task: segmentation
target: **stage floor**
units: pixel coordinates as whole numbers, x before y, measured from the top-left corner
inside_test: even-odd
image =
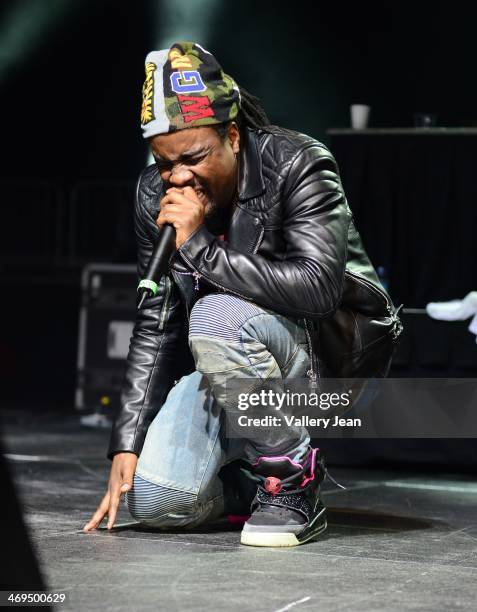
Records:
[[[59,606],[58,610],[92,611],[101,610],[130,611],[134,610],[255,611],[315,610],[330,611],[476,610],[477,590],[477,482],[469,476],[355,469],[334,469],[331,474],[348,489],[344,492],[327,484],[323,499],[329,508],[329,528],[318,541],[291,549],[262,549],[240,546],[238,531],[223,523],[190,532],[160,532],[132,526],[108,532],[104,529],[86,535],[81,530],[105,492],[110,462],[105,459],[108,432],[81,428],[72,416],[57,418],[18,418],[4,424],[3,442],[31,536],[48,588],[68,593],[70,603]],[[121,524],[133,521],[123,507],[118,518]]]

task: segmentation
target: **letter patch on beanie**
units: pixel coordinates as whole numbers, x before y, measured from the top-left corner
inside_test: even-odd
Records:
[[[177,96],[185,123],[186,123],[207,117],[214,116],[214,112],[210,105],[210,101],[208,96],[191,96],[179,95]]]
[[[177,70],[192,69],[192,63],[189,57],[181,53],[179,49],[175,48],[172,48],[169,53],[168,56],[171,63],[171,69]]]
[[[149,61],[145,67],[146,76],[142,90],[142,97],[143,95],[141,114],[141,124],[145,125],[154,119],[153,106],[154,80],[154,72],[157,67],[155,63]]]
[[[190,70],[190,71],[175,72],[170,75],[171,89],[176,93],[192,93],[205,91],[206,87],[203,82],[199,72]]]

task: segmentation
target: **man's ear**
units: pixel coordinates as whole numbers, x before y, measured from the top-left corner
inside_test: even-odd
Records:
[[[232,150],[234,154],[238,154],[240,150],[240,133],[236,122],[232,121],[229,127],[228,132],[228,137]]]

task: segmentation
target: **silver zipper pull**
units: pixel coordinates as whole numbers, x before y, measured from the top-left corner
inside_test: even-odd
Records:
[[[399,314],[401,309],[403,308],[403,304],[401,304],[398,308],[391,312],[391,317],[393,321],[393,327],[392,332],[393,338],[394,340],[398,338],[402,332],[403,331],[403,327],[402,323],[399,318]]]
[[[310,381],[309,385],[312,389],[316,389],[318,387],[317,380],[317,376],[316,372],[312,369],[310,369],[306,373]]]
[[[199,278],[202,276],[196,271],[195,270],[192,274],[195,280],[194,288],[197,292],[199,289]]]

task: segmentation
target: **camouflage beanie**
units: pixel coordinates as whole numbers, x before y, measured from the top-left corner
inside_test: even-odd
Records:
[[[141,124],[144,138],[188,128],[221,123],[234,119],[238,114],[240,103],[240,95],[237,85],[231,77],[225,74],[213,55],[196,43],[190,42],[175,43],[168,49],[150,52],[147,56],[145,66],[146,76],[142,91],[143,97],[141,115]]]

